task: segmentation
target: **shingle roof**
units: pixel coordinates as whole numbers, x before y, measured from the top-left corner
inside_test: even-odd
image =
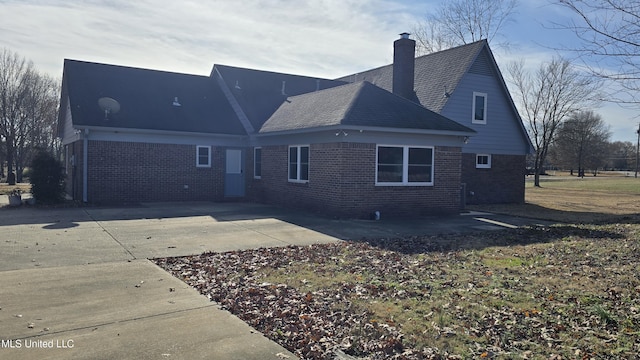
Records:
[[[418,99],[422,105],[436,112],[440,112],[448,99],[442,95],[446,92],[452,93],[464,74],[467,72],[482,49],[486,47],[486,40],[479,41],[415,58],[415,82],[414,86]],[[336,79],[351,82],[358,81],[368,81],[388,91],[392,90],[393,64]]]
[[[408,100],[391,93],[365,81],[341,86],[288,98],[262,126],[260,133],[299,130],[338,125],[429,130],[436,132],[453,132],[474,133],[474,131],[462,125]]]
[[[486,40],[415,58],[415,89],[421,105],[391,94],[392,82],[392,65],[386,66],[334,80],[233,67],[216,64],[210,77],[167,72],[70,60],[65,60],[64,86],[68,92],[74,125],[99,126],[210,133],[244,135],[247,131],[224,93],[230,94],[246,116],[252,127],[262,133],[337,125],[347,125],[462,132],[474,132],[468,128],[438,114],[446,102],[444,91],[452,92],[482,50],[486,48]],[[120,103],[121,109],[107,120],[97,103],[100,97],[112,97]],[[176,96],[182,106],[177,107],[172,105]],[[224,83],[219,84],[215,78],[218,73]]]
[[[255,129],[260,129],[265,121],[278,109],[288,96],[293,96],[325,89],[345,84],[347,82],[303,76],[235,67],[216,64],[212,72],[212,77],[216,76],[215,72],[217,71]]]
[[[64,91],[68,94],[73,121],[75,126],[90,126],[209,133],[236,135],[246,135],[245,131],[218,85],[210,77],[103,64],[71,60],[64,60]],[[115,99],[120,105],[120,110],[114,114],[110,114],[105,121],[105,112],[98,106],[98,98],[109,97]],[[172,106],[176,97],[181,106]]]

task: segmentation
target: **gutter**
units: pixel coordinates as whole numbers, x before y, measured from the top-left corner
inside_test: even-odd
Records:
[[[210,137],[228,138],[232,139],[245,138],[248,136],[246,135],[229,134],[215,133],[195,132],[181,131],[165,130],[145,129],[133,128],[111,127],[87,125],[76,125],[73,127],[87,131],[92,130],[99,132],[110,133],[119,133],[142,134],[158,135],[177,136],[184,136],[191,137],[195,136]]]
[[[333,125],[331,126],[320,126],[311,128],[307,128],[288,130],[282,130],[261,132],[257,134],[258,137],[269,136],[288,135],[326,131],[346,130],[363,132],[361,131],[381,132],[394,133],[415,134],[434,135],[457,136],[472,136],[478,133],[474,130],[470,129],[467,131],[462,130],[458,131],[454,130],[442,130],[426,129],[404,128],[381,127],[346,125]]]

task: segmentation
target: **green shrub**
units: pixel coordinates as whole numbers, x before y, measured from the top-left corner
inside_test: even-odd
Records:
[[[44,151],[39,151],[32,161],[30,169],[31,169],[30,175],[31,191],[36,200],[41,203],[55,203],[64,201],[64,176],[62,164],[50,154]]]
[[[22,175],[23,179],[28,178],[32,177],[31,176],[31,170],[30,168],[26,168],[22,170]]]

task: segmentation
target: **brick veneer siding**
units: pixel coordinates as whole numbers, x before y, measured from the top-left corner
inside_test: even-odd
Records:
[[[466,184],[466,200],[467,204],[485,204],[508,203],[523,203],[525,194],[525,179],[526,157],[523,155],[491,155],[491,168],[487,169],[476,169],[476,154],[463,154],[462,159],[462,182]]]
[[[262,179],[256,180],[262,188],[261,195],[263,201],[288,207],[295,207],[307,210],[341,217],[368,218],[372,212],[378,210],[386,217],[409,216],[457,213],[460,209],[460,200],[461,152],[459,147],[435,147],[434,186],[375,186],[376,158],[376,144],[366,143],[328,143],[328,144],[310,144],[309,183],[293,183],[288,181],[288,146],[262,146]]]
[[[146,201],[184,201],[203,200],[218,201],[224,199],[225,148],[212,146],[212,154],[211,167],[196,167],[196,145],[157,144],[128,142],[93,141],[88,142],[88,201],[92,203],[132,203]],[[188,189],[183,188],[188,184]]]

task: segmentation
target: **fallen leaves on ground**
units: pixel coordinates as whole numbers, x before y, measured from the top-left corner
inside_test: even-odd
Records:
[[[154,260],[158,264],[302,359],[334,359],[337,352],[365,359],[557,358],[562,359],[631,358],[640,352],[640,280],[637,275],[640,263],[640,226],[636,224],[610,224],[606,225],[537,227],[467,234],[376,239],[297,247],[269,248]]]

